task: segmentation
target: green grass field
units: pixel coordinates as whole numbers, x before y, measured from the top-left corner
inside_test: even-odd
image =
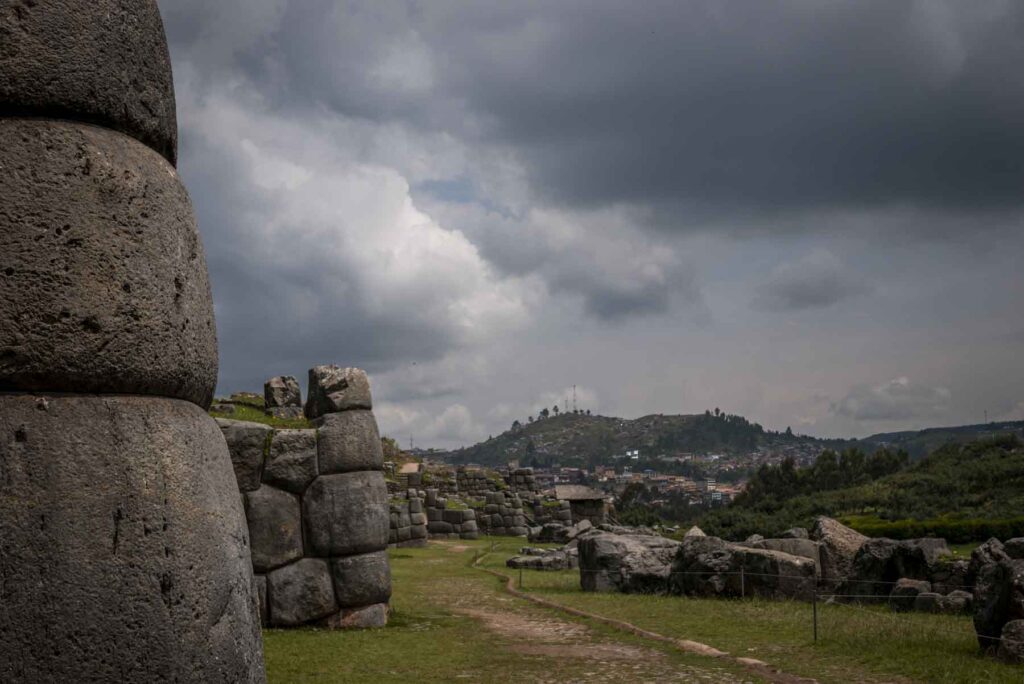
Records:
[[[508,595],[496,578],[471,565],[475,555],[488,552],[479,565],[509,574],[518,582],[519,572],[505,569],[504,561],[524,543],[521,539],[498,538],[392,551],[394,613],[388,628],[363,632],[288,631],[270,630],[264,633],[270,682],[434,681],[736,681],[753,682],[762,680],[732,662],[676,652],[669,647],[639,639],[585,619],[577,619]],[[666,636],[699,641],[739,657],[757,658],[787,673],[829,682],[1024,682],[1024,668],[1005,665],[979,655],[969,617],[908,614],[895,615],[882,608],[819,605],[819,640],[814,642],[811,604],[752,600],[704,600],[670,597],[582,593],[576,572],[522,572],[524,590],[559,603],[627,622]]]

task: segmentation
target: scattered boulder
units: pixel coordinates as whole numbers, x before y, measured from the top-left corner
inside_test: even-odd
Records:
[[[1024,537],[1019,537],[1015,538],[1012,538],[1003,543],[1003,551],[1009,558],[1017,560],[1024,559]]]
[[[1007,622],[1024,619],[1024,560],[1011,559],[1007,557],[984,565],[980,568],[974,585],[973,604],[975,630],[982,649],[988,652],[995,652],[1004,626]]]
[[[968,568],[966,585],[974,586],[981,569],[985,566],[1007,560],[1011,558],[1005,553],[1003,545],[997,538],[991,538],[975,548],[972,552]]]
[[[820,575],[821,557],[821,543],[806,539],[793,537],[777,539],[762,539],[751,542],[742,542],[737,545],[747,548],[757,549],[780,552],[809,559],[814,562],[817,574]]]
[[[1001,634],[1001,640],[999,644],[997,654],[1000,659],[1009,663],[1016,664],[1024,663],[1024,619],[1015,619],[1007,622],[1003,627]]]
[[[756,595],[768,598],[788,598],[811,599],[816,583],[817,566],[813,560],[777,551],[753,548],[727,542],[715,537],[697,537],[684,540],[677,553],[672,566],[671,592],[691,596],[732,596]]]
[[[343,368],[333,365],[321,365],[309,370],[308,394],[305,409],[306,417],[312,420],[327,414],[359,409],[372,410],[372,402],[369,381],[364,371],[356,368]]]
[[[693,526],[684,534],[684,538],[703,537],[708,536],[697,526]]]
[[[658,536],[601,534],[593,534],[581,540],[578,547],[581,586],[584,591],[619,591],[625,593],[667,593],[672,561],[681,543]]]
[[[266,409],[282,407],[302,407],[300,386],[296,378],[292,376],[276,376],[268,380],[264,385],[264,405]]]
[[[745,539],[746,543],[758,542],[763,540],[766,538],[759,534],[752,534]]]
[[[941,559],[948,556],[950,552],[945,540],[937,538],[924,538],[898,541],[884,538],[874,538],[864,542],[854,559],[851,575],[845,585],[845,593],[861,596],[872,595],[883,598],[889,595],[892,585],[902,578],[928,581],[938,566]]]
[[[807,529],[802,527],[794,527],[785,531],[780,534],[780,538],[785,539],[809,539],[809,533]]]
[[[942,598],[940,603],[942,612],[950,614],[971,614],[973,606],[973,599],[972,594],[962,590],[954,590]]]
[[[809,533],[809,538],[820,543],[819,554],[821,579],[825,585],[834,588],[851,575],[856,554],[869,538],[831,518],[822,516],[815,519],[813,526]]]
[[[943,602],[944,596],[936,592],[930,591],[918,593],[914,600],[912,607],[914,612],[937,613],[945,612]]]
[[[915,609],[915,601],[920,594],[925,593],[930,593],[932,589],[931,584],[927,581],[904,578],[900,578],[890,592],[888,601],[890,609],[896,612],[908,612]]]
[[[578,549],[523,549],[528,552],[511,558],[506,561],[506,566],[513,569],[552,570],[564,570],[578,568]]]

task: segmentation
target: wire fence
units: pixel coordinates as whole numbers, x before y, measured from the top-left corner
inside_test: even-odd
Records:
[[[673,571],[658,576],[659,584],[670,585],[672,577],[691,576],[707,580],[733,578],[732,593],[681,594],[680,598],[736,600],[759,599],[775,602],[771,589],[748,582],[764,578],[798,583],[793,595],[777,600],[807,604],[807,626],[811,641],[816,644],[827,636],[822,610],[856,613],[874,620],[887,622],[900,628],[906,638],[932,637],[941,634],[958,639],[983,640],[990,649],[1003,643],[1016,646],[1024,645],[1024,641],[1009,639],[1000,636],[980,637],[974,631],[973,624],[966,621],[968,613],[946,613],[952,617],[965,618],[963,628],[956,628],[944,622],[926,623],[921,621],[922,612],[898,612],[880,609],[880,604],[888,603],[892,599],[905,605],[913,601],[913,596],[891,597],[889,593],[845,593],[834,590],[815,576],[756,572],[742,569],[734,571],[711,572],[707,571]],[[583,568],[555,571],[526,568],[513,569],[517,588],[524,591],[552,591],[568,593],[582,592],[582,578],[583,574],[603,572]],[[898,581],[865,580],[854,583],[882,587],[897,587]],[[968,585],[944,584],[944,588],[970,590]],[[655,583],[651,582],[652,593],[666,593],[653,590]],[[841,625],[835,623],[830,626],[836,629]]]

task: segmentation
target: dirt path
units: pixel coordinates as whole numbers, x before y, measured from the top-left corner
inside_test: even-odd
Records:
[[[493,636],[495,648],[504,648],[531,660],[550,662],[550,678],[534,679],[543,683],[568,682],[687,682],[729,683],[761,681],[756,677],[739,676],[725,668],[684,664],[661,649],[602,634],[584,624],[560,618],[511,596],[500,594],[494,589],[468,591],[466,587],[451,583],[442,592],[446,607],[454,613],[477,621]],[[458,553],[462,550],[452,546],[449,551]]]

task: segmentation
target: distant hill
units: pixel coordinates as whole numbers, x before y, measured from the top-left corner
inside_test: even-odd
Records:
[[[525,465],[544,464],[556,461],[565,466],[592,466],[610,463],[615,455],[623,454],[628,450],[638,450],[645,460],[659,455],[673,456],[685,453],[735,455],[748,453],[758,448],[791,447],[802,446],[812,451],[845,445],[846,441],[830,440],[768,431],[740,416],[708,413],[692,415],[650,415],[635,419],[568,413],[513,426],[510,430],[470,447],[450,452],[447,459],[455,463],[476,463],[492,466],[502,465],[515,458]]]
[[[879,448],[902,449],[908,452],[912,460],[917,460],[947,444],[958,444],[999,435],[1014,434],[1024,438],[1024,421],[1006,421],[962,426],[930,428],[917,431],[908,431],[876,434],[858,441],[859,446],[864,450],[870,452]]]

